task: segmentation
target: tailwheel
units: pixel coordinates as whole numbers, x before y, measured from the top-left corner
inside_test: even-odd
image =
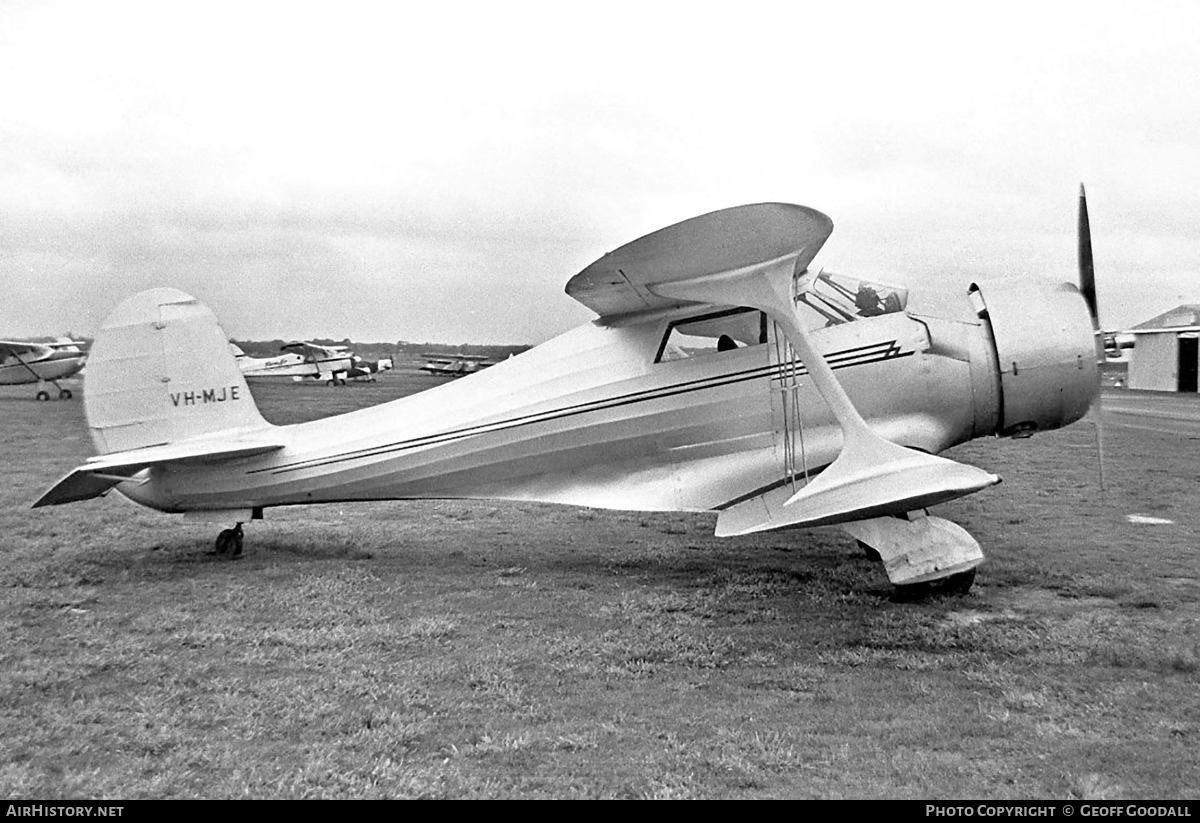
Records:
[[[216,540],[215,550],[218,555],[223,555],[230,552],[231,557],[235,558],[241,555],[243,547],[243,536],[242,525],[239,521],[234,528],[221,531]]]
[[[900,602],[910,602],[936,596],[962,596],[968,594],[974,582],[976,575],[976,568],[972,568],[941,579],[918,583],[895,586],[893,600]]]

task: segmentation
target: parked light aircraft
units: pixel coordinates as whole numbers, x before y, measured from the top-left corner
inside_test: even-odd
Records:
[[[344,385],[349,371],[354,368],[354,356],[346,346],[330,346],[309,342],[291,342],[280,347],[285,354],[270,358],[253,358],[246,355],[234,343],[230,345],[243,375],[250,381],[272,379],[302,380],[307,379],[323,381],[331,385]]]
[[[418,369],[436,376],[445,376],[460,377],[475,373],[484,368],[494,365],[487,357],[474,355],[463,355],[451,353],[434,353],[420,355],[428,361]]]
[[[20,341],[0,341],[0,385],[38,384],[37,400],[49,400],[51,396],[46,385],[51,383],[57,390],[60,399],[70,399],[73,395],[69,389],[60,385],[57,381],[71,377],[79,373],[85,365],[87,354],[80,349],[84,342],[61,338],[55,342],[45,343],[35,343]]]
[[[347,378],[363,382],[373,382],[377,380],[376,375],[381,372],[391,370],[393,366],[393,358],[381,358],[374,361],[369,360],[353,354],[351,367],[346,374]]]
[[[893,584],[968,587],[984,555],[964,528],[927,512],[928,507],[999,483],[994,474],[935,455],[947,447],[978,437],[1022,435],[1062,426],[1083,417],[1099,390],[1092,308],[1075,285],[1030,281],[979,282],[957,291],[901,289],[808,268],[833,228],[828,216],[807,207],[768,202],[717,211],[661,229],[608,253],[571,279],[566,292],[600,315],[596,320],[482,372],[376,407],[292,426],[272,426],[261,418],[210,311],[191,296],[166,287],[127,298],[107,319],[93,347],[85,412],[99,455],[71,472],[33,505],[44,506],[83,500],[117,490],[138,503],[166,512],[183,512],[236,524],[217,537],[217,552],[242,550],[242,525],[276,506],[325,502],[428,498],[494,498],[649,511],[715,511],[717,535],[739,535],[775,528],[838,524],[879,555]]]

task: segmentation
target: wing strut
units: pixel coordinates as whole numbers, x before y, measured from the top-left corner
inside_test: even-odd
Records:
[[[24,358],[21,357],[19,353],[14,350],[11,353],[14,358],[32,375],[37,382],[55,382],[53,381],[44,381],[41,377]],[[58,384],[55,381],[56,388]]]
[[[800,277],[802,289],[806,287],[804,272],[795,271],[801,255],[793,253],[760,264],[691,279],[650,285],[648,290],[661,296],[724,305],[746,305],[764,311],[777,322],[802,359],[816,388],[835,416],[843,435],[843,448],[836,461],[788,500],[786,506],[798,505],[804,514],[788,515],[788,524],[814,526],[914,510],[978,491],[1001,481],[999,477],[974,467],[897,445],[872,432],[833,372],[823,354],[813,346],[795,311],[796,280]]]
[[[9,354],[27,371],[31,374],[34,379],[28,382],[36,382],[40,388],[45,383],[53,384],[60,393],[60,398],[72,396],[58,382],[57,378],[43,378],[33,367],[31,363],[43,362],[40,360],[32,360],[27,362],[16,348],[13,347],[9,349]]]

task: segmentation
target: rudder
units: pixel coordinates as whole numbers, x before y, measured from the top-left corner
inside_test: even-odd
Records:
[[[138,293],[119,304],[101,326],[88,359],[84,388],[85,411],[97,450],[102,454],[170,443],[215,432],[268,427],[256,406],[230,348],[224,332],[211,311],[195,298],[174,288],[158,288]]]

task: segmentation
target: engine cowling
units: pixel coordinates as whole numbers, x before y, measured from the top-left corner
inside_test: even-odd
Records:
[[[1000,381],[1001,407],[997,433],[1003,436],[1028,436],[1036,432],[1065,426],[1083,417],[1099,393],[1099,373],[1094,330],[1087,305],[1079,289],[1071,283],[1052,284],[1025,279],[972,284],[970,289],[978,314],[990,326]]]

